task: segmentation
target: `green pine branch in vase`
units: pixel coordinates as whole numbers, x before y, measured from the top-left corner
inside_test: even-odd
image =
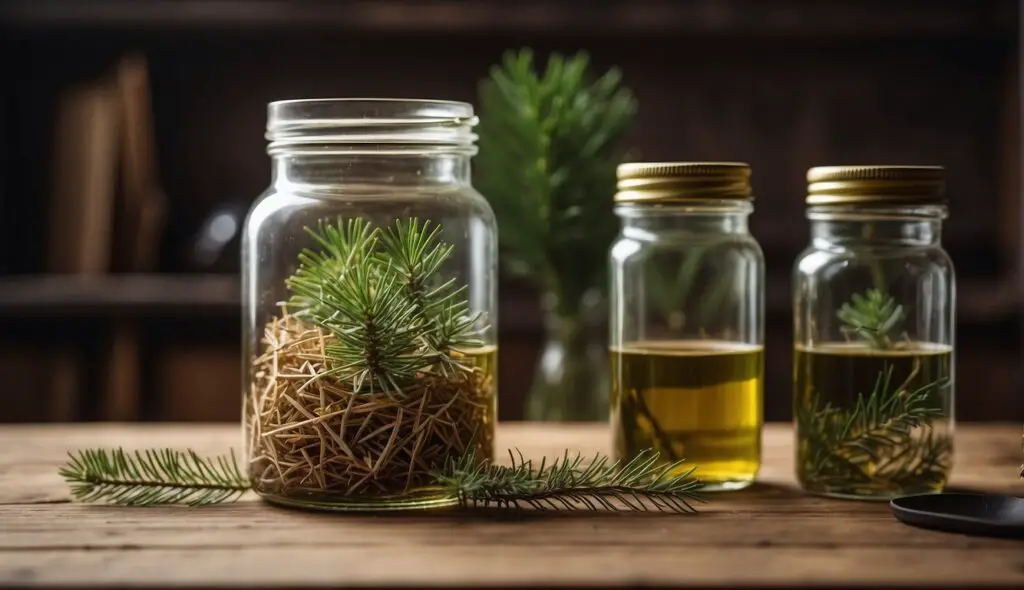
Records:
[[[267,375],[279,370],[298,377],[281,386],[257,388],[262,396],[248,401],[262,410],[250,414],[248,469],[240,469],[233,456],[205,458],[190,450],[154,449],[132,452],[88,448],[72,454],[59,473],[70,484],[73,496],[81,501],[143,506],[174,504],[201,506],[233,501],[255,485],[291,492],[332,492],[358,497],[368,485],[427,486],[465,506],[531,507],[540,510],[650,510],[691,513],[701,483],[677,462],[665,468],[654,450],[622,465],[600,454],[590,459],[569,456],[537,465],[513,453],[508,467],[488,462],[492,440],[475,436],[474,419],[493,404],[478,400],[490,375],[462,351],[480,346],[480,315],[470,313],[461,286],[436,280],[435,272],[451,254],[452,247],[440,240],[438,226],[412,219],[381,229],[354,218],[347,222],[323,223],[309,232],[319,249],[307,249],[299,256],[299,269],[286,281],[293,295],[285,306],[291,314],[271,320],[268,332],[280,346],[266,349],[255,365]],[[359,417],[350,419],[344,409],[358,403]],[[303,388],[317,381],[316,394]],[[254,422],[272,416],[274,423]]]
[[[526,418],[533,420],[603,420],[607,418],[606,352],[588,328],[598,316],[605,284],[608,249],[618,229],[613,210],[617,166],[626,155],[620,145],[638,107],[632,93],[621,84],[621,72],[613,68],[598,77],[591,76],[589,57],[583,52],[567,58],[554,53],[539,74],[531,50],[508,52],[479,87],[480,114],[479,153],[474,162],[475,183],[489,201],[498,219],[504,267],[511,276],[530,280],[543,294],[547,342],[527,401]]]

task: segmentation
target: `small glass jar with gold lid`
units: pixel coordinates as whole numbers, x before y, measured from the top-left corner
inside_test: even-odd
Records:
[[[617,458],[627,461],[648,447],[657,450],[665,461],[684,461],[704,483],[706,490],[739,489],[752,483],[759,469],[761,456],[763,365],[763,301],[764,263],[762,251],[748,229],[748,218],[753,209],[749,166],[738,163],[629,163],[619,166],[616,210],[622,229],[610,251],[610,325],[611,415]]]
[[[840,166],[812,168],[808,173],[808,213],[812,242],[794,264],[794,411],[797,441],[797,477],[807,491],[830,496],[884,500],[900,495],[941,491],[949,477],[952,461],[955,284],[953,264],[941,245],[941,225],[947,214],[942,168],[931,166]]]

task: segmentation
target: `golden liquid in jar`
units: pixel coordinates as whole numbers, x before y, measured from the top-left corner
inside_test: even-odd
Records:
[[[646,448],[655,448],[666,462],[685,461],[684,468],[696,466],[694,475],[700,478],[708,491],[738,489],[749,485],[757,474],[761,459],[763,375],[763,346],[713,340],[676,340],[667,341],[633,342],[610,350],[612,385],[612,421],[617,458],[628,461]]]
[[[813,493],[839,497],[883,500],[902,495],[940,491],[947,481],[952,464],[951,418],[952,400],[952,348],[946,345],[906,341],[891,349],[872,348],[864,343],[833,343],[794,347],[794,409],[797,437],[797,477],[803,487]],[[907,430],[907,436],[886,426],[896,422],[868,416],[869,410],[858,410],[872,394],[878,395],[877,401],[891,409],[896,401],[893,397],[917,391],[925,392],[924,405],[938,414]],[[846,434],[821,436],[827,427]],[[875,450],[869,454],[862,452],[866,441]],[[857,411],[867,419],[851,420]],[[902,412],[882,409],[897,417]],[[839,428],[836,424],[852,424],[851,428]],[[833,416],[825,416],[826,408]]]

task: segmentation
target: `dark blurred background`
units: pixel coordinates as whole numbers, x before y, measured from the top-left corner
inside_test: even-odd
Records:
[[[270,181],[263,134],[266,103],[275,99],[348,96],[475,100],[476,85],[506,49],[530,46],[538,52],[588,50],[597,68],[620,66],[641,107],[631,141],[643,159],[748,161],[757,198],[753,227],[768,259],[766,419],[789,420],[791,331],[789,287],[790,264],[809,239],[803,201],[805,169],[824,164],[939,164],[947,167],[951,213],[943,239],[958,269],[958,417],[965,420],[1024,420],[1020,342],[1022,287],[1019,5],[1005,0],[321,0],[0,0],[0,314],[0,421],[93,420],[237,420],[240,413],[240,325],[236,230],[239,217]],[[544,335],[536,293],[524,285],[502,282],[500,320],[500,418],[518,420]]]

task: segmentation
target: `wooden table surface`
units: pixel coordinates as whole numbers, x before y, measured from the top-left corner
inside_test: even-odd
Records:
[[[191,447],[203,453],[219,453],[241,444],[239,429],[232,425],[57,425],[0,427],[0,586],[273,586],[306,587],[332,585],[401,587],[542,586],[821,587],[872,585],[916,587],[1024,587],[1024,542],[969,537],[915,529],[896,522],[886,504],[830,500],[805,496],[796,489],[792,476],[792,433],[787,425],[771,425],[765,435],[765,464],[759,484],[745,491],[715,496],[696,515],[618,514],[528,515],[524,518],[426,513],[375,516],[307,513],[274,508],[248,495],[237,504],[195,509],[183,507],[129,508],[73,503],[56,471],[68,450],[90,446]],[[1024,483],[1017,479],[1021,439],[1021,425],[960,426],[954,487],[1024,494]],[[605,426],[510,424],[499,427],[498,448],[519,446],[528,457],[559,454],[565,448],[590,452],[607,450],[609,437]]]

